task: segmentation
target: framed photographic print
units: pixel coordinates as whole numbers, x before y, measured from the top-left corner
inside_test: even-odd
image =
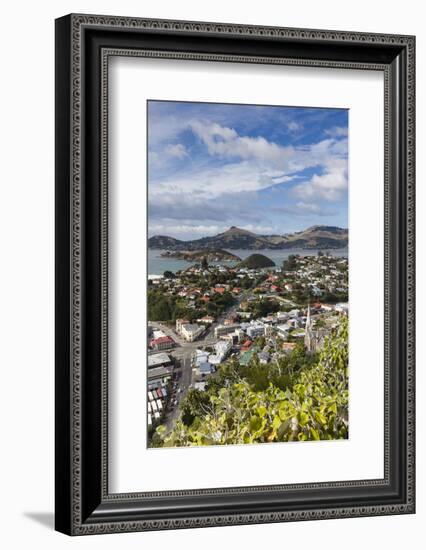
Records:
[[[414,107],[414,36],[405,36],[72,14],[56,20],[56,530],[73,535],[414,513]]]

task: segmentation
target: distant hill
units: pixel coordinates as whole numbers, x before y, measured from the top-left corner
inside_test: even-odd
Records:
[[[201,262],[205,257],[208,263],[223,261],[241,261],[240,257],[225,250],[217,249],[203,249],[201,250],[188,250],[166,251],[160,256],[165,257],[175,258],[193,262]]]
[[[265,243],[262,237],[246,230],[232,226],[231,228],[224,232],[212,237],[206,237],[192,241],[190,241],[192,248],[215,248],[238,249],[261,249],[265,248]]]
[[[297,248],[304,249],[334,249],[348,247],[348,230],[339,227],[315,225],[299,232],[280,235],[261,235],[233,226],[226,231],[217,235],[188,241],[184,241],[165,236],[154,236],[148,239],[148,247],[153,249],[180,250],[221,249],[230,249],[259,250],[266,249],[277,250]]]
[[[163,249],[170,250],[177,249],[182,244],[184,244],[184,242],[174,238],[166,236],[162,236],[158,235],[159,236],[154,236],[148,239],[148,248],[155,249]]]
[[[256,269],[272,267],[276,265],[271,259],[261,254],[255,254],[257,253],[249,255],[246,259],[239,263],[236,267],[241,268]]]

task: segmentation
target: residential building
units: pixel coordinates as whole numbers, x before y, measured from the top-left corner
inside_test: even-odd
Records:
[[[296,343],[292,342],[284,342],[282,345],[282,350],[286,352],[290,352],[294,350],[296,346]]]
[[[264,324],[264,334],[268,339],[273,333],[273,328],[271,324]]]
[[[295,318],[299,317],[300,315],[300,310],[298,309],[292,309],[288,314],[290,317]]]
[[[337,303],[335,306],[335,311],[339,312],[340,313],[348,314],[349,307],[348,303]]]
[[[241,341],[244,337],[244,332],[240,329],[238,329],[233,332],[222,336],[221,337],[222,339],[231,343],[231,346],[236,345],[241,342]]]
[[[199,323],[212,324],[214,321],[215,320],[214,317],[206,315],[205,316],[199,319],[197,319],[198,324]]]
[[[252,344],[251,340],[246,340],[243,344],[240,351],[242,352],[240,353],[244,353],[249,350],[252,345]]]
[[[204,362],[199,365],[197,370],[199,375],[204,378],[204,377],[209,375],[215,372],[215,367],[209,362]]]
[[[193,363],[196,368],[202,363],[207,362],[209,357],[209,353],[206,351],[197,349],[194,353],[193,356]]]
[[[216,354],[220,357],[222,362],[225,359],[229,352],[231,348],[231,342],[223,340],[221,340],[215,344],[215,350]]]
[[[170,366],[166,367],[159,367],[148,369],[148,382],[153,388],[157,384],[165,383],[172,378],[173,368]]]
[[[235,324],[231,325],[227,325],[229,326],[221,325],[217,326],[214,331],[215,338],[219,338],[224,335],[227,334],[234,332],[236,329],[240,328],[240,324]]]
[[[187,323],[188,324],[183,324],[181,330],[181,334],[186,341],[189,342],[194,342],[203,332],[204,331],[204,327],[197,324]]]
[[[250,362],[253,357],[260,350],[255,346],[252,347],[252,348],[244,353],[241,354],[240,357],[239,361],[241,365],[247,366]]]
[[[182,329],[183,325],[188,324],[189,324],[189,320],[187,319],[177,319],[176,322],[176,332],[180,334],[181,334]]]
[[[168,336],[159,336],[161,337],[151,339],[149,344],[151,348],[157,351],[169,349],[175,346],[175,341],[174,343],[173,339]]]
[[[286,324],[281,324],[276,327],[278,336],[285,340],[288,338],[289,332],[291,328],[290,325]]]
[[[259,362],[262,364],[266,364],[268,363],[270,359],[270,355],[268,352],[262,351],[258,354]]]
[[[172,362],[170,358],[166,353],[162,352],[162,353],[153,354],[148,356],[148,369],[163,366],[169,366],[173,363]]]
[[[253,339],[260,336],[264,336],[265,334],[265,327],[263,324],[257,323],[256,324],[252,324],[248,327],[246,332],[249,337]]]
[[[289,315],[287,313],[283,312],[277,312],[276,314],[276,318],[278,322],[282,322],[287,320],[289,317]]]
[[[214,292],[219,294],[223,294],[226,290],[223,286],[218,286],[220,287],[215,287],[211,290]]]

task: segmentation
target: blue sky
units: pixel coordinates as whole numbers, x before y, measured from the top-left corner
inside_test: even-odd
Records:
[[[348,111],[340,109],[148,101],[148,235],[167,235],[186,240],[219,233],[233,225],[261,234],[280,234],[301,230],[316,224],[348,227]]]

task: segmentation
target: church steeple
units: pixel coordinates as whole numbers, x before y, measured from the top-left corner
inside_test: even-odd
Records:
[[[310,304],[308,301],[308,307],[306,320],[305,329],[305,337],[304,341],[305,347],[308,352],[312,351],[313,338],[312,329],[312,324],[310,310]]]
[[[311,321],[310,306],[310,302],[308,302],[307,316],[306,320],[306,324],[305,328],[311,328]]]

